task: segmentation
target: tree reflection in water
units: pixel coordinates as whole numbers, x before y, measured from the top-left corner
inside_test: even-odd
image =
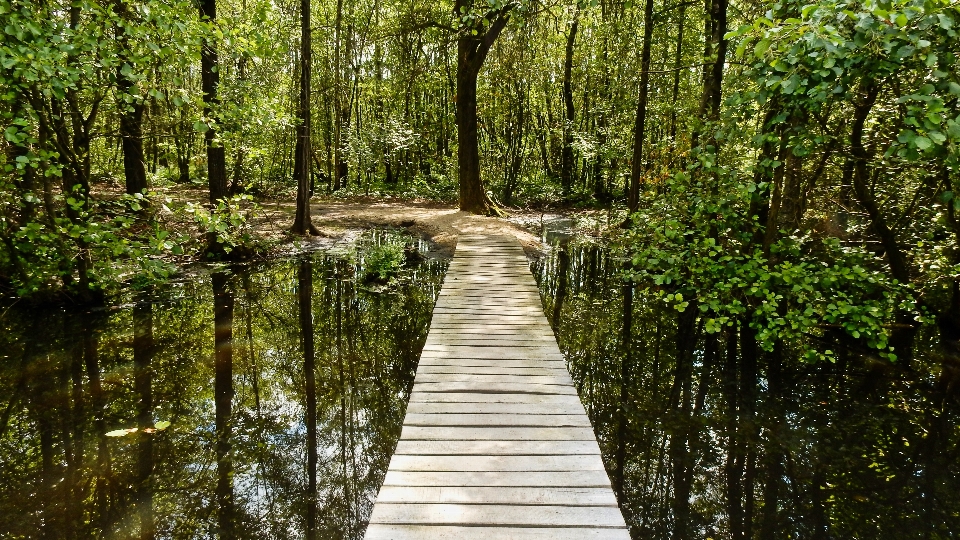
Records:
[[[67,539],[104,538],[360,538],[399,434],[417,363],[446,264],[429,260],[407,271],[400,284],[381,291],[370,290],[360,281],[362,257],[319,255],[308,260],[272,263],[254,268],[234,267],[176,284],[124,306],[80,314],[11,308],[2,314],[0,337],[0,537]],[[106,433],[134,427],[137,431],[114,437]]]
[[[599,440],[608,471],[635,539],[899,538],[954,539],[960,530],[960,402],[950,380],[952,356],[936,345],[936,328],[922,328],[910,367],[882,364],[827,335],[829,347],[842,351],[838,363],[803,364],[787,345],[768,353],[758,348],[749,328],[705,334],[695,310],[680,312],[662,307],[652,292],[638,285],[628,288],[618,278],[618,261],[604,248],[574,246],[555,250],[535,265],[544,302]]]

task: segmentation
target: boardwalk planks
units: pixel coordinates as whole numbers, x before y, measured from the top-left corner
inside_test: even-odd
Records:
[[[622,540],[630,538],[601,460],[596,439],[541,306],[538,290],[518,242],[511,237],[461,237],[434,311],[433,318],[416,377],[401,436],[370,519],[366,540],[444,538],[468,540],[572,538]]]

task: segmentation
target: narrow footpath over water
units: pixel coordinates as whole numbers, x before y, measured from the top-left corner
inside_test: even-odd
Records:
[[[629,539],[628,532],[603,465],[598,444],[541,305],[538,289],[517,239],[509,237],[461,236],[436,305],[403,425],[403,431],[377,499],[366,534],[367,540],[439,538],[498,540],[505,539]]]

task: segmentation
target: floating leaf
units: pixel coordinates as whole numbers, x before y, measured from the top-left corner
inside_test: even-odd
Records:
[[[156,422],[154,427],[158,430],[162,431],[169,427],[172,423],[169,421],[159,421],[161,422]]]
[[[137,432],[139,428],[130,428],[128,429],[123,429],[111,431],[106,433],[106,436],[111,437],[120,437]]]

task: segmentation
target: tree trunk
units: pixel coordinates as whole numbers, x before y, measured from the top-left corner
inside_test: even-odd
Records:
[[[679,93],[683,47],[683,43],[685,24],[685,17],[686,5],[684,2],[679,9],[679,20],[674,61],[674,77],[672,90],[670,124],[670,136],[671,144],[676,144],[677,125],[677,106],[679,99]]]
[[[216,114],[214,109],[219,103],[218,89],[219,83],[219,65],[218,52],[212,40],[209,36],[204,42],[201,49],[201,83],[203,99],[203,116],[209,118]],[[215,205],[217,201],[227,196],[227,185],[224,146],[215,144],[216,130],[211,127],[204,132],[207,156],[209,199],[211,203]],[[216,25],[216,0],[199,0],[198,5],[201,18],[211,25]]]
[[[566,42],[562,87],[564,108],[563,143],[561,154],[561,185],[564,197],[569,197],[573,181],[574,158],[572,145],[573,139],[572,131],[575,118],[575,114],[571,82],[574,47],[579,23],[578,19],[579,13],[574,16]]]
[[[214,299],[215,375],[214,381],[215,405],[215,426],[217,485],[216,492],[218,537],[222,540],[231,540],[235,538],[233,480],[234,469],[232,458],[232,405],[233,391],[232,378],[233,370],[232,339],[234,299],[226,274],[219,272],[212,275]]]
[[[463,27],[458,40],[456,118],[458,128],[459,200],[460,210],[484,215],[499,214],[499,210],[487,196],[481,180],[477,129],[477,78],[489,51],[509,20],[508,8],[504,8],[490,17],[494,20],[485,31],[479,31],[474,35]],[[458,0],[455,5],[454,14],[459,18],[460,8],[464,6],[464,0]]]
[[[301,0],[301,51],[300,66],[299,125],[297,129],[298,135],[296,146],[294,170],[297,177],[297,196],[295,220],[292,227],[292,232],[299,235],[308,234],[318,235],[320,233],[312,223],[310,208],[312,162],[310,92],[311,86],[312,38],[310,24],[311,0]]]
[[[487,196],[481,181],[477,129],[477,107],[476,98],[478,73],[474,72],[463,58],[465,54],[463,42],[468,41],[468,38],[460,38],[458,48],[460,52],[457,70],[457,90],[456,101],[458,132],[458,162],[460,181],[459,204],[461,210],[481,214],[489,214],[493,204]]]
[[[334,155],[334,191],[347,187],[348,166],[343,156],[341,140],[345,121],[344,116],[349,117],[349,112],[343,113],[343,95],[342,88],[343,84],[342,61],[342,36],[343,0],[337,0],[334,36],[334,84],[333,88],[334,94],[334,133],[333,137]]]
[[[154,349],[152,304],[147,301],[136,305],[133,310],[133,323],[134,387],[140,398],[138,406],[137,422],[140,433],[138,444],[138,458],[136,480],[136,506],[140,524],[140,540],[154,540],[156,533],[153,500],[153,489],[152,480],[154,463],[153,446],[153,434],[144,430],[153,427],[152,364]]]
[[[621,365],[621,377],[619,393],[618,422],[618,441],[616,457],[616,475],[615,479],[617,492],[621,494],[621,501],[625,485],[625,468],[627,451],[625,441],[627,434],[629,418],[628,409],[630,402],[629,391],[631,383],[630,372],[630,365],[632,361],[632,351],[631,344],[633,320],[633,284],[629,282],[622,286],[623,296],[622,326],[621,339],[622,352]]]
[[[301,335],[301,348],[304,360],[305,391],[306,399],[305,415],[307,455],[307,475],[308,479],[306,493],[307,512],[306,517],[306,540],[315,540],[317,531],[317,467],[318,459],[317,436],[317,406],[313,318],[312,305],[313,286],[312,277],[312,263],[304,260],[299,267],[298,280],[299,317]]]
[[[141,193],[148,188],[146,175],[142,135],[143,109],[144,105],[140,95],[136,95],[136,88],[131,78],[123,74],[123,66],[133,67],[125,62],[130,55],[128,36],[123,27],[117,26],[120,61],[116,73],[118,83],[120,114],[120,132],[124,169],[126,193],[131,194]],[[121,0],[117,0],[114,5],[117,15],[126,22],[130,23],[133,18],[125,3]],[[131,103],[125,103],[125,96],[131,97]]]
[[[634,129],[634,140],[630,181],[628,197],[628,208],[630,212],[636,211],[639,205],[640,179],[644,169],[643,148],[645,137],[648,94],[650,61],[652,42],[653,18],[653,0],[645,0],[644,15],[644,31],[641,54],[641,64],[640,85],[636,117]]]
[[[144,155],[142,135],[143,102],[135,97],[133,103],[128,105],[129,109],[122,111],[120,119],[120,134],[122,141],[122,147],[126,193],[133,195],[144,191],[149,188],[147,180],[144,162]],[[119,89],[120,94],[130,94],[133,89],[132,82],[118,73]]]

